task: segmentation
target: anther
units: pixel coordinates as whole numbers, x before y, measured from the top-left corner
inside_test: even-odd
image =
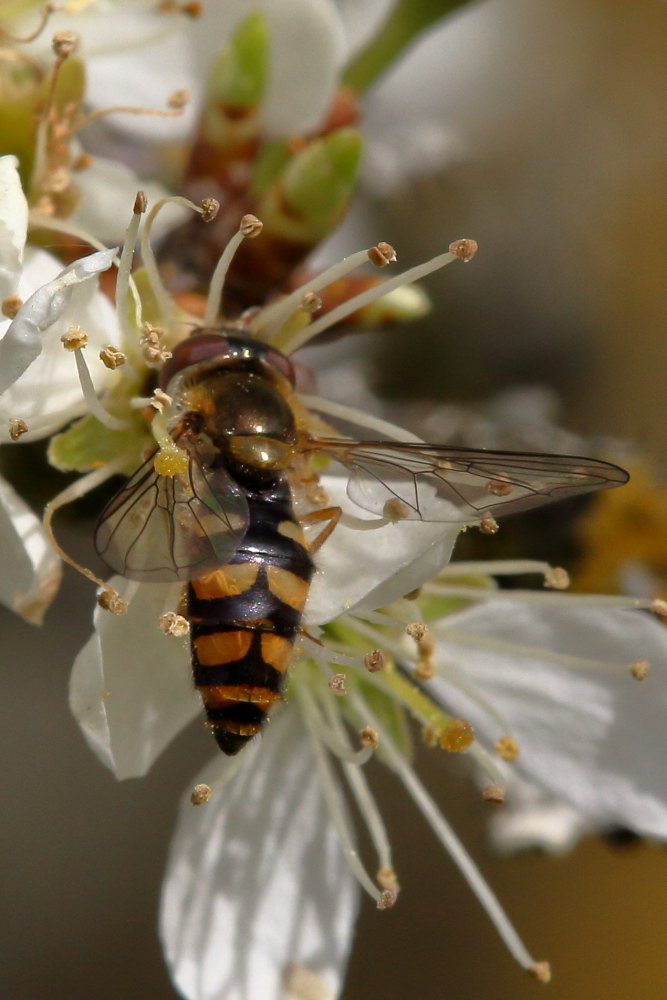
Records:
[[[667,602],[659,598],[652,601],[649,607],[650,611],[659,617],[667,619]]]
[[[490,785],[483,789],[482,796],[485,801],[497,805],[502,805],[505,801],[505,795],[503,789],[498,785]]]
[[[329,687],[334,694],[338,696],[342,696],[346,695],[345,674],[339,673],[331,676],[328,682]]]
[[[190,628],[189,622],[183,616],[172,611],[168,611],[159,618],[159,627],[165,634],[179,638],[189,634]]]
[[[75,52],[79,43],[79,37],[76,33],[65,30],[57,32],[53,37],[52,42],[52,50],[58,59],[65,59]]]
[[[374,750],[378,748],[379,744],[379,736],[376,730],[371,726],[366,726],[360,731],[359,735],[361,744],[364,748],[369,748]]]
[[[651,668],[650,661],[643,659],[632,662],[629,668],[631,674],[636,680],[641,682],[645,680],[649,673]]]
[[[495,496],[502,497],[506,496],[512,493],[515,485],[500,477],[492,479],[488,482],[486,488],[488,492]]]
[[[404,595],[404,599],[410,601],[414,601],[418,599],[421,595],[424,587],[419,587],[415,589]]]
[[[109,344],[100,351],[99,356],[105,366],[110,370],[114,370],[126,363],[127,359],[125,354],[114,346]]]
[[[72,170],[79,172],[89,169],[93,163],[93,158],[88,154],[83,152],[76,156],[72,163]]]
[[[385,889],[380,895],[377,901],[377,910],[386,910],[390,909],[395,905],[398,894],[396,890],[390,889]]]
[[[160,341],[161,330],[149,323],[145,323],[140,341],[143,356],[148,365],[156,365],[165,361],[172,357],[172,352],[162,347]]]
[[[9,418],[9,433],[12,441],[16,441],[25,433],[29,430],[27,423],[21,418]]]
[[[201,208],[201,217],[204,223],[208,223],[212,221],[217,217],[220,207],[220,203],[216,198],[208,197],[201,200],[200,204]]]
[[[416,680],[423,681],[431,680],[435,676],[436,670],[435,660],[429,655],[418,660],[412,675]]]
[[[181,4],[180,9],[183,14],[193,19],[197,19],[201,17],[203,13],[204,6],[202,2],[198,2],[198,0],[190,0],[190,2],[185,2]]]
[[[493,535],[497,533],[499,529],[499,525],[495,519],[489,515],[485,515],[479,523],[479,529],[483,534]]]
[[[369,672],[373,673],[382,671],[386,665],[387,659],[384,653],[379,649],[375,649],[365,655],[363,660],[364,666]]]
[[[184,89],[180,89],[173,92],[167,99],[166,103],[168,108],[175,110],[181,110],[186,106],[190,99],[189,91]]]
[[[405,628],[406,634],[417,642],[421,642],[428,631],[428,626],[422,622],[411,622]]]
[[[60,338],[66,350],[71,351],[75,351],[86,347],[88,342],[88,335],[80,326],[75,326],[69,328]]]
[[[383,267],[397,260],[397,256],[393,247],[389,244],[385,242],[381,242],[368,250],[368,258],[371,263],[378,267]]]
[[[211,787],[204,783],[198,783],[193,789],[190,796],[190,800],[193,806],[199,806],[205,804],[210,800],[212,793]]]
[[[530,966],[527,971],[533,978],[542,983],[546,984],[551,981],[551,968],[549,962],[545,961],[539,961]]]
[[[108,611],[114,615],[122,615],[126,613],[128,609],[127,604],[118,592],[109,587],[101,590],[97,596],[97,604],[104,610]]]
[[[494,748],[497,754],[504,760],[508,762],[513,762],[518,758],[520,750],[516,741],[510,737],[506,736],[501,738],[494,743]]]
[[[165,407],[171,405],[173,401],[171,396],[158,387],[154,391],[150,399],[150,405],[160,413],[162,413]]]
[[[17,295],[13,294],[6,297],[2,302],[2,312],[5,317],[12,319],[16,316],[23,304],[23,300]]]
[[[452,242],[449,246],[449,252],[460,259],[464,262],[469,262],[475,255],[478,249],[478,243],[471,239],[462,239]]]
[[[136,195],[133,210],[133,214],[138,215],[146,213],[148,202],[144,191],[139,190]]]
[[[322,299],[315,293],[311,291],[307,291],[303,295],[300,302],[300,308],[305,312],[309,314],[313,314],[322,308]]]
[[[442,730],[436,726],[432,725],[427,725],[422,728],[421,735],[422,741],[427,748],[433,749],[440,745],[439,743]]]
[[[466,720],[460,719],[452,719],[441,733],[439,739],[439,745],[441,749],[449,752],[460,753],[465,751],[474,741],[474,734],[473,727]]]
[[[570,578],[568,573],[563,567],[551,567],[544,575],[544,586],[549,589],[560,590],[566,590],[570,584]]]
[[[239,230],[245,238],[255,238],[259,236],[263,228],[263,223],[255,216],[251,214],[247,214],[242,217],[239,227]]]
[[[394,869],[389,866],[383,866],[377,871],[376,878],[380,886],[385,890],[391,890],[398,893],[399,885],[397,875]]]
[[[160,449],[154,459],[154,468],[158,475],[169,477],[173,477],[177,475],[181,475],[185,473],[189,464],[189,458],[187,452],[173,443]]]

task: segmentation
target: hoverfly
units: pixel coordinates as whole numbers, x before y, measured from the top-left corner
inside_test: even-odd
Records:
[[[297,520],[292,492],[312,476],[310,458],[325,455],[348,480],[347,493],[352,502],[370,513],[394,519],[468,523],[533,508],[556,500],[626,483],[628,476],[621,468],[594,459],[316,436],[310,434],[294,389],[295,379],[291,362],[276,349],[234,331],[220,333],[201,329],[179,344],[161,371],[161,384],[172,400],[167,426],[172,439],[187,455],[186,472],[161,476],[151,456],[103,510],[94,541],[99,555],[116,572],[139,581],[187,581],[184,612],[190,623],[194,683],[202,697],[209,724],[222,751],[235,755],[260,729],[273,703],[279,699],[314,571],[313,555],[334,529],[341,512],[339,507],[321,507]],[[305,541],[304,522],[324,524],[314,543]]]

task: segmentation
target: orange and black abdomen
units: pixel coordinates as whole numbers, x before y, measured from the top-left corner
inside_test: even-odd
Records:
[[[314,566],[300,527],[294,517],[288,483],[281,479],[266,490],[247,493],[250,517],[248,530],[232,561],[212,574],[191,582],[188,589],[188,616],[190,620],[194,682],[202,696],[208,720],[220,748],[228,755],[236,754],[260,729],[272,704],[280,698],[295,639],[298,632]]]

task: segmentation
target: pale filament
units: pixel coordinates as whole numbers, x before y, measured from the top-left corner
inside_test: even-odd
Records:
[[[335,731],[331,725],[331,718],[326,722],[317,703],[308,689],[304,684],[304,689],[301,693],[317,725],[319,735],[330,751],[341,760],[358,766],[366,763],[374,755],[371,747],[363,747],[358,750],[353,749],[344,739],[344,734]]]
[[[299,400],[306,409],[320,412],[332,417],[356,424],[362,428],[366,428],[378,434],[382,439],[387,438],[400,442],[422,444],[424,443],[420,438],[408,431],[380,418],[371,415],[363,411],[316,396],[299,394]]]
[[[128,423],[111,415],[102,405],[97,396],[96,392],[82,349],[77,348],[74,352],[79,379],[86,404],[91,414],[105,426],[112,430],[121,430],[127,427]]]
[[[214,326],[218,318],[225,281],[230,265],[239,247],[246,237],[240,229],[230,238],[219,259],[210,282],[205,310],[202,322],[202,326],[206,328]]]
[[[503,600],[518,600],[522,603],[545,604],[556,604],[560,606],[568,606],[600,608],[612,608],[628,610],[652,610],[653,599],[627,597],[622,595],[591,595],[576,593],[564,593],[560,591],[539,591],[512,589],[511,591],[500,591],[494,588],[489,590],[474,586],[454,585],[434,581],[425,585],[423,589],[426,594],[445,597],[465,597],[476,601]]]
[[[150,243],[150,239],[155,218],[160,211],[168,204],[178,204],[191,209],[199,215],[203,215],[203,209],[188,199],[178,196],[170,196],[158,200],[148,212],[140,234],[140,245],[143,263],[153,293],[156,299],[160,313],[164,321],[170,326],[174,319],[174,306],[170,297],[162,282],[153,250]]]

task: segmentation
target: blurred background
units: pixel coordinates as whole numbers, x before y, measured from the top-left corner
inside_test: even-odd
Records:
[[[369,95],[369,109],[391,134],[391,99],[414,100],[414,115],[424,117],[444,166],[413,173],[401,183],[382,184],[372,163],[358,209],[344,230],[345,250],[359,247],[361,229],[395,244],[404,267],[437,253],[455,237],[474,237],[482,248],[472,265],[445,270],[427,283],[437,305],[431,316],[407,330],[366,338],[363,355],[373,390],[418,428],[443,403],[475,408],[512,386],[544,385],[558,393],[561,423],[576,436],[617,436],[646,449],[656,479],[664,476],[667,423],[664,418],[667,317],[665,266],[667,259],[667,3],[657,0],[488,0],[465,9],[447,29],[419,41],[422,64],[432,71],[430,87],[414,87],[415,66],[407,63]],[[5,807],[0,833],[0,993],[9,1000],[115,1000],[119,997],[168,1000],[175,995],[165,972],[155,930],[158,894],[179,796],[210,753],[209,737],[196,725],[168,749],[148,779],[119,785],[89,753],[66,706],[67,676],[76,651],[89,635],[91,588],[66,573],[66,582],[41,631],[1,611],[0,711]],[[667,997],[664,939],[667,924],[666,859],[663,847],[639,842],[586,840],[568,857],[523,856],[501,860],[489,854],[484,831],[485,809],[460,767],[421,752],[425,778],[537,958],[550,958],[555,973],[550,995],[573,1000]],[[428,1000],[524,1000],[542,990],[513,965],[472,896],[392,777],[375,767],[372,771],[391,832],[403,891],[397,908],[381,915],[365,902],[344,997],[348,1000],[371,994],[394,1000],[416,995]],[[341,365],[358,349],[339,346],[312,350]],[[328,379],[344,395],[348,374]]]

